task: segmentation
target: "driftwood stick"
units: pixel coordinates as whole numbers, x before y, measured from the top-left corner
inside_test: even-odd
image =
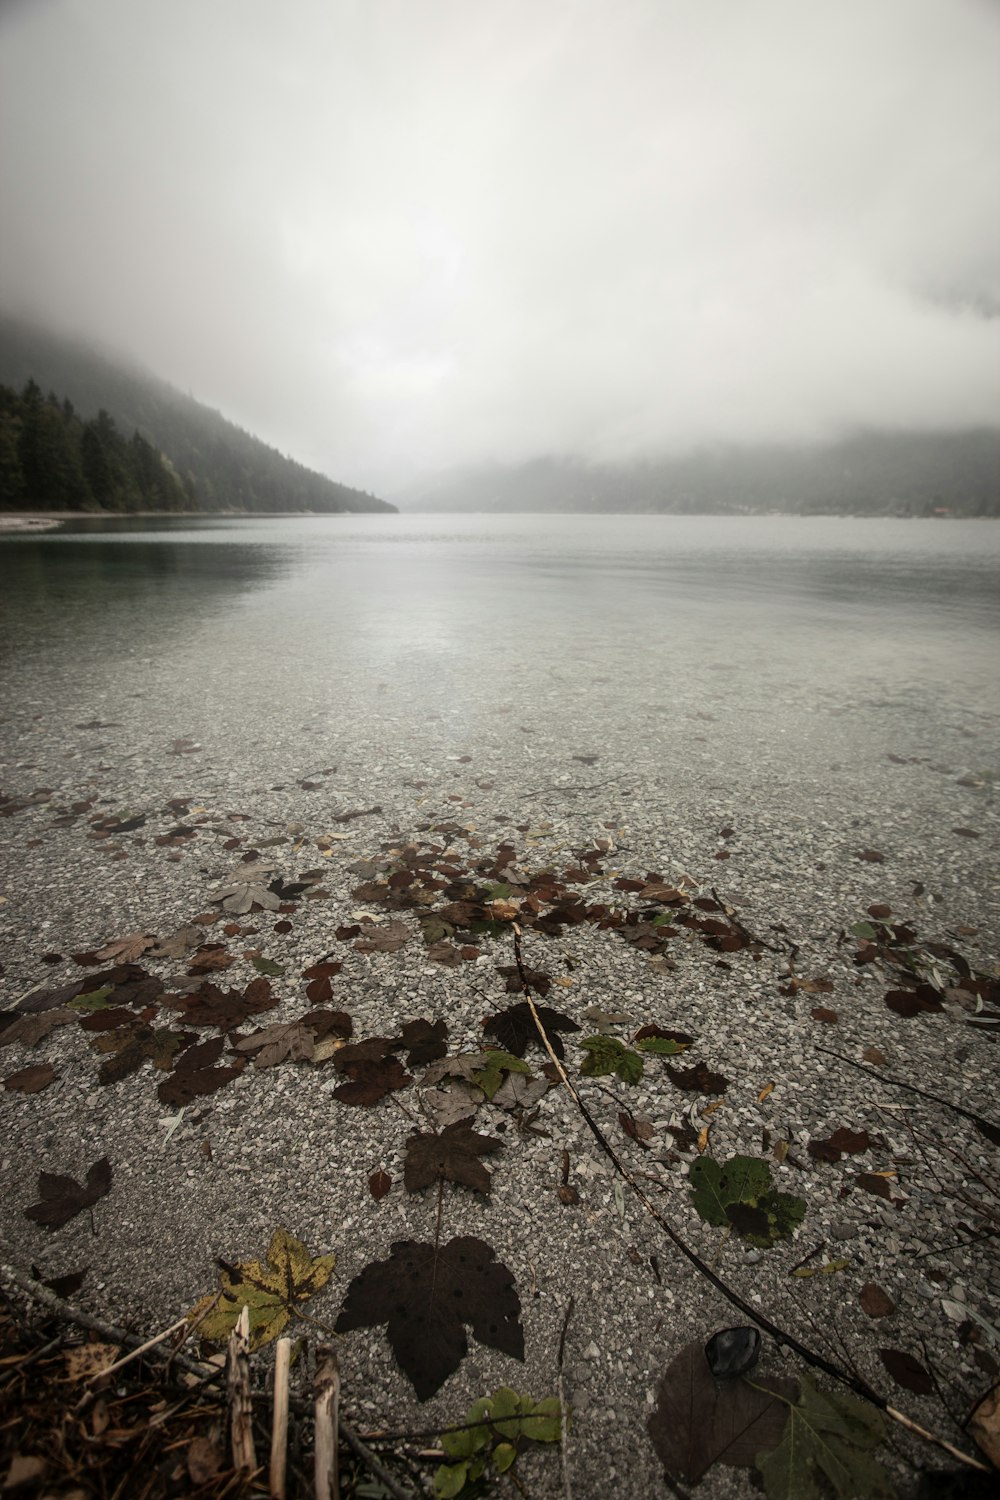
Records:
[[[286,1337],[278,1339],[276,1347],[274,1378],[272,1430],[269,1478],[270,1488],[270,1500],[285,1500],[289,1401],[289,1377],[292,1341]]]
[[[230,1337],[227,1354],[227,1394],[230,1413],[231,1446],[233,1466],[237,1470],[254,1471],[257,1467],[252,1428],[253,1409],[250,1388],[249,1336],[249,1309],[245,1304]]]
[[[339,1371],[333,1349],[329,1346],[321,1346],[317,1349],[318,1365],[314,1384],[315,1402],[315,1437],[314,1478],[315,1500],[339,1500],[340,1491],[339,1484],[337,1434],[338,1430],[340,1382]]]

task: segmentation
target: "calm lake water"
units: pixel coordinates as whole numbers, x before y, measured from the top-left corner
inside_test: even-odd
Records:
[[[475,736],[500,705],[569,744],[600,738],[602,721],[610,740],[648,733],[651,717],[706,716],[719,723],[718,754],[767,753],[777,735],[808,735],[817,754],[823,749],[816,713],[879,712],[857,733],[896,744],[936,723],[967,721],[988,738],[1000,717],[1000,523],[769,517],[391,516],[322,518],[84,522],[44,535],[0,541],[3,688],[7,710],[78,709],[139,697],[179,734],[226,733],[278,745],[285,726],[324,714],[330,725],[377,713],[387,747],[401,735],[419,742],[428,721],[443,722],[456,749]]]

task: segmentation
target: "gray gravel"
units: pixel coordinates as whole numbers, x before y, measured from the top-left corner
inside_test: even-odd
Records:
[[[509,1002],[495,966],[513,961],[506,946],[452,970],[428,962],[418,933],[396,954],[359,954],[333,935],[359,908],[351,865],[444,820],[463,827],[448,840],[459,858],[510,836],[525,867],[565,863],[569,850],[611,839],[606,870],[713,886],[777,952],[720,954],[676,938],[668,968],[589,926],[526,938],[526,962],[572,981],[548,1000],[579,1019],[590,1005],[627,1014],[620,1038],[649,1021],[694,1033],[692,1054],[732,1080],[708,1136],[711,1154],[762,1154],[764,1137],[791,1143],[788,1160],[771,1164],[776,1186],[806,1198],[807,1217],[792,1241],[750,1252],[698,1220],[668,1129],[689,1118],[700,1129],[707,1099],[678,1091],[654,1060],[639,1085],[584,1083],[588,1105],[631,1165],[655,1176],[654,1199],[685,1240],[756,1307],[862,1375],[920,1422],[960,1440],[941,1403],[896,1388],[877,1358],[880,1345],[908,1350],[932,1365],[958,1417],[991,1383],[987,1360],[999,1360],[1000,1280],[994,1240],[959,1246],[997,1210],[997,1153],[967,1120],[818,1051],[884,1053],[882,1070],[996,1119],[995,1041],[952,1004],[944,1015],[902,1019],[884,1007],[885,976],[854,964],[840,933],[875,901],[993,973],[1000,947],[996,721],[984,710],[889,702],[880,691],[832,702],[803,684],[692,677],[687,697],[647,701],[623,720],[613,679],[589,685],[529,660],[469,684],[381,681],[345,670],[334,707],[304,695],[298,713],[271,709],[276,664],[262,660],[235,685],[193,648],[123,670],[97,660],[73,683],[36,661],[10,664],[0,745],[0,788],[29,804],[4,821],[0,954],[6,1008],[32,991],[81,977],[70,956],[137,930],[164,937],[206,909],[246,847],[256,848],[288,878],[322,865],[325,899],[299,901],[284,935],[269,912],[241,919],[258,930],[229,947],[256,947],[287,971],[263,1025],[306,1009],[301,969],[331,953],[344,960],[332,1002],[353,1015],[356,1037],[390,1034],[413,1016],[447,1019],[451,1052],[482,1045],[481,1019]],[[434,1237],[436,1193],[404,1194],[401,1161],[415,1108],[412,1090],[366,1111],[339,1104],[330,1066],[252,1070],[188,1111],[170,1135],[150,1066],[114,1087],[99,1088],[86,1034],[74,1026],[2,1053],[2,1075],[49,1058],[59,1080],[39,1095],[2,1094],[2,1258],[47,1276],[90,1267],[78,1304],[107,1320],[155,1332],[215,1285],[214,1257],[257,1258],[278,1224],[338,1262],[314,1314],[333,1323],[350,1279],[398,1239]],[[666,1493],[646,1427],[661,1372],[680,1347],[741,1319],[671,1247],[630,1194],[620,1215],[609,1170],[569,1097],[550,1089],[535,1122],[547,1135],[519,1135],[504,1111],[483,1106],[476,1128],[503,1132],[490,1201],[457,1187],[445,1191],[444,1234],[479,1234],[513,1272],[523,1304],[525,1366],[471,1339],[468,1359],[432,1400],[419,1407],[380,1330],[349,1333],[340,1345],[346,1408],[356,1428],[424,1429],[457,1421],[474,1398],[507,1382],[537,1397],[556,1391],[559,1331],[573,1296],[563,1376],[574,1416],[564,1451],[571,1495],[588,1500],[619,1484],[632,1496]],[[113,1161],[114,1188],[93,1212],[51,1235],[24,1219],[41,1171],[82,1174],[104,1153]],[[822,1166],[806,1154],[806,1141],[844,1125],[879,1138],[863,1169],[896,1172],[902,1207],[849,1188],[858,1160]],[[534,1500],[567,1493],[558,1455],[538,1452],[518,1464]],[[154,842],[178,820],[164,805],[179,796],[206,810],[196,838],[172,848]],[[905,1488],[934,1452],[895,1438],[885,1460]],[[819,1244],[850,1263],[837,1275],[792,1279],[788,1272]],[[697,1491],[710,1499],[752,1494],[745,1472],[715,1467]],[[87,818],[107,812],[147,815],[141,830],[97,841]],[[780,994],[791,943],[798,976],[831,978],[832,994]],[[617,1114],[626,1105],[655,1125],[647,1154],[623,1136]],[[866,1282],[884,1287],[898,1311],[875,1323],[858,1306]],[[556,1196],[564,1148],[580,1203],[565,1207]],[[389,1195],[375,1204],[366,1180],[380,1166],[394,1179]],[[242,988],[256,973],[242,957],[222,978]],[[97,805],[60,826],[59,809],[93,797]],[[979,1315],[974,1344],[955,1304]],[[339,824],[337,814],[379,806],[382,812]],[[166,979],[183,975],[182,963],[149,964]],[[811,1019],[816,1004],[837,1012],[835,1025]],[[883,865],[857,859],[866,847],[883,852]],[[766,1368],[795,1365],[770,1348]]]

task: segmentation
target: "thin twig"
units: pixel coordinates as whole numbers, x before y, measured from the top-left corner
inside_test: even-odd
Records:
[[[979,1114],[940,1096],[933,1094],[903,1080],[882,1073],[872,1068],[866,1067],[843,1054],[817,1045],[815,1050],[837,1058],[853,1068],[892,1086],[901,1088],[930,1101],[941,1105],[970,1120],[983,1130],[995,1144],[1000,1139],[1000,1127]]]
[[[512,922],[515,959],[523,991],[541,1041],[563,1084],[573,1099],[600,1147],[671,1242],[726,1299],[779,1344],[792,1350],[809,1365],[822,1371],[907,1427],[943,1447],[967,1466],[989,1472],[987,1467],[921,1428],[889,1406],[886,1398],[876,1391],[864,1380],[852,1374],[805,1345],[787,1330],[780,1327],[745,1300],[717,1275],[686,1243],[662,1215],[643,1190],[630,1170],[620,1158],[585,1105],[553,1048],[538,1012],[524,968],[521,952],[521,928]]]

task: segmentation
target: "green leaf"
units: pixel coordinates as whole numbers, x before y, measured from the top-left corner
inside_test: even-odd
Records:
[[[535,1441],[542,1442],[555,1442],[560,1440],[562,1435],[562,1408],[558,1397],[548,1397],[534,1403],[530,1413],[531,1420],[525,1423],[525,1433]]]
[[[113,986],[105,986],[95,990],[82,994],[67,1002],[68,1006],[75,1010],[86,1012],[94,1012],[106,1007],[109,999],[113,992]]]
[[[508,899],[515,894],[514,888],[506,882],[498,882],[485,887],[490,901]]]
[[[851,926],[849,930],[853,935],[866,940],[874,940],[878,935],[878,931],[870,922],[860,921]]]
[[[454,1464],[442,1464],[437,1469],[434,1478],[434,1495],[441,1500],[453,1500],[465,1486],[468,1475],[468,1465],[465,1461]]]
[[[770,1168],[765,1160],[738,1155],[722,1165],[707,1157],[701,1157],[691,1165],[689,1176],[695,1210],[707,1223],[720,1227],[730,1227],[751,1244],[766,1248],[779,1239],[789,1237],[804,1217],[807,1205],[804,1200],[770,1189]]]
[[[482,1090],[488,1100],[492,1100],[503,1083],[504,1074],[514,1072],[531,1076],[531,1069],[522,1059],[499,1049],[495,1049],[482,1054],[487,1060],[484,1068],[480,1071],[470,1074],[470,1081]]]
[[[498,1473],[504,1473],[512,1466],[517,1457],[517,1448],[509,1443],[499,1443],[493,1452],[493,1462]]]
[[[453,935],[455,929],[453,925],[437,917],[432,916],[421,919],[420,923],[423,937],[426,945],[431,946],[435,943]]]
[[[641,1052],[670,1056],[679,1054],[684,1052],[688,1044],[681,1044],[669,1038],[652,1036],[641,1039],[635,1043],[636,1049]]]
[[[582,1075],[590,1077],[616,1075],[625,1083],[636,1084],[643,1074],[643,1061],[639,1053],[633,1051],[614,1038],[602,1035],[584,1038],[579,1044],[588,1054],[581,1067]]]
[[[895,1492],[885,1471],[868,1453],[884,1439],[884,1428],[879,1413],[865,1402],[842,1393],[833,1394],[818,1390],[807,1375],[801,1377],[799,1403],[790,1405],[789,1416],[781,1443],[773,1450],[756,1455],[756,1465],[763,1478],[768,1500],[816,1500],[820,1493],[819,1477],[825,1477],[839,1500],[892,1500]]]
[[[283,966],[273,961],[256,955],[250,961],[257,972],[270,977],[284,977],[286,972]]]

